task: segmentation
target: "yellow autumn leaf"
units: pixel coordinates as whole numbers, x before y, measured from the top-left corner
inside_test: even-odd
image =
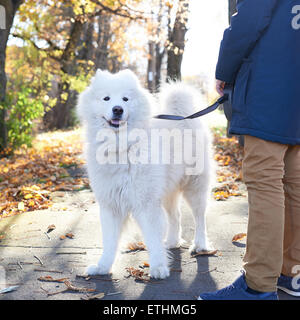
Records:
[[[28,206],[32,207],[36,205],[35,204],[34,200],[30,200],[28,204]]]
[[[25,207],[24,202],[19,202],[18,205],[18,210],[20,211],[24,211],[25,209]]]

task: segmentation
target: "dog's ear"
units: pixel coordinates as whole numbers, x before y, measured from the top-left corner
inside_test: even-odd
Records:
[[[138,81],[138,79],[134,72],[129,69],[125,69],[120,72],[123,76],[127,76],[130,77],[135,80]]]
[[[107,71],[101,70],[102,69],[97,69],[96,73],[95,73],[90,82],[91,86],[92,85],[96,83],[101,79],[105,77],[107,77],[111,74]]]
[[[126,82],[128,83],[129,82],[133,84],[138,87],[140,86],[140,82],[138,78],[134,72],[129,69],[125,69],[119,72],[119,76],[122,78],[126,78]]]

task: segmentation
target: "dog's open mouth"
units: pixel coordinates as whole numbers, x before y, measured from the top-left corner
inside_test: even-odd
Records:
[[[109,120],[105,119],[110,126],[114,128],[118,128],[126,123],[124,122],[126,121],[124,121],[120,119],[113,119]]]

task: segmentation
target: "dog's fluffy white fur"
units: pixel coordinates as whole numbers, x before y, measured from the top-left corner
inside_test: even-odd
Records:
[[[195,222],[195,234],[191,250],[196,252],[210,249],[206,235],[205,213],[209,194],[209,184],[211,171],[210,140],[209,131],[200,119],[177,121],[170,121],[153,119],[153,114],[161,113],[187,116],[195,111],[195,108],[202,104],[201,98],[193,88],[182,83],[166,84],[162,89],[158,99],[153,97],[148,91],[142,88],[135,74],[128,70],[124,70],[116,74],[98,70],[89,87],[80,95],[77,109],[79,116],[86,127],[86,152],[88,173],[92,189],[100,206],[100,215],[103,237],[103,253],[97,264],[88,267],[87,273],[91,275],[109,273],[115,259],[120,236],[124,223],[130,215],[135,219],[141,229],[149,255],[150,269],[150,276],[156,278],[165,278],[169,276],[168,255],[168,249],[180,246],[182,242],[180,220],[180,203],[181,195],[185,198],[192,210]],[[97,134],[103,129],[112,129],[118,136],[126,123],[128,132],[132,129],[139,128],[149,132],[154,128],[181,129],[191,129],[201,131],[203,166],[201,173],[197,175],[186,175],[186,164],[99,164],[96,158],[97,150],[103,141],[97,141]],[[121,108],[123,112],[120,121],[113,119],[113,110],[116,106]],[[125,152],[129,152],[132,142],[129,146]]]

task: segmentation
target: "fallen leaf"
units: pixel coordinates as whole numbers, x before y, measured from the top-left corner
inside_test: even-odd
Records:
[[[60,282],[60,283],[64,282],[68,280],[68,278],[65,278],[55,279],[51,276],[47,275],[49,276],[42,276],[38,278],[39,281],[54,282]]]
[[[126,270],[129,274],[129,275],[133,277],[137,280],[144,281],[150,281],[148,274],[143,271],[139,269],[137,269],[133,267],[130,267],[126,268]]]
[[[136,242],[134,243],[129,243],[127,247],[130,250],[128,251],[146,250],[146,247],[144,243],[142,242]]]
[[[215,250],[207,251],[203,250],[203,251],[198,252],[192,255],[192,257],[203,256],[215,255],[218,251],[219,250]]]
[[[70,282],[69,280],[65,280],[64,283],[67,286],[68,290],[84,293],[85,292],[95,292],[95,289],[90,288],[78,287],[77,287]]]
[[[65,236],[71,239],[75,238],[74,237],[74,234],[70,232],[70,233],[65,234]]]
[[[28,206],[33,207],[35,206],[35,204],[34,200],[30,200],[28,203]]]
[[[24,211],[25,209],[25,207],[24,202],[19,202],[18,205],[18,210],[20,211]]]
[[[48,226],[47,229],[47,233],[48,233],[56,229],[56,226],[53,224],[52,224]]]
[[[247,236],[247,234],[245,233],[240,233],[236,234],[232,239],[232,242],[236,242],[241,240]]]
[[[81,292],[79,293],[95,292],[96,290],[94,289],[81,287],[77,287],[71,283],[68,279],[67,279],[63,281],[63,282],[66,287],[65,289],[57,291],[58,292],[48,293],[48,296],[57,295],[55,294],[63,293],[70,290],[70,291]]]
[[[65,235],[61,235],[60,238],[60,240],[62,240],[66,239],[66,236]]]
[[[33,185],[32,187],[31,185],[31,189],[35,191],[39,191],[40,189],[40,187],[36,185]],[[45,190],[42,192],[47,193],[47,191]]]

